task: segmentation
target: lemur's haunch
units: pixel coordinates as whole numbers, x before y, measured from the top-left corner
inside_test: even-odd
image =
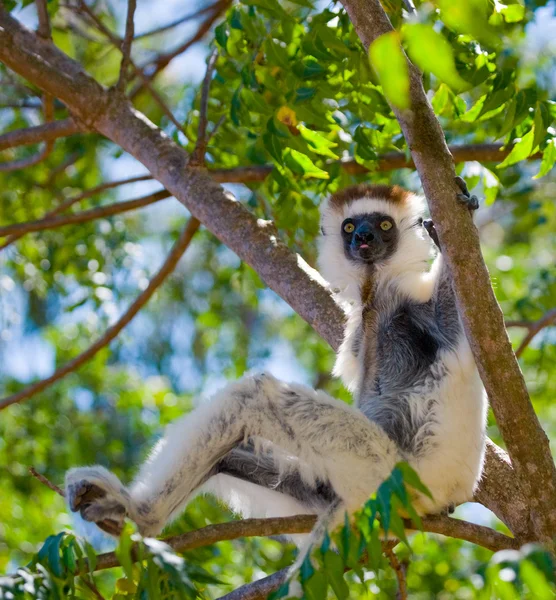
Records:
[[[356,395],[353,407],[305,386],[281,382],[268,375],[246,377],[229,385],[209,401],[170,425],[131,485],[125,487],[114,474],[99,466],[72,469],[66,475],[66,493],[71,510],[117,536],[127,515],[144,535],[154,536],[201,491],[213,492],[245,516],[284,516],[303,513],[322,514],[315,536],[328,523],[360,507],[400,461],[408,461],[431,491],[435,500],[419,496],[414,503],[420,513],[432,513],[471,499],[483,466],[486,397],[457,310],[451,279],[440,252],[430,268],[429,261],[436,233],[431,223],[422,221],[423,200],[399,187],[360,185],[336,193],[323,205],[319,266],[347,312],[347,326],[334,371]],[[463,183],[460,199],[475,207]]]

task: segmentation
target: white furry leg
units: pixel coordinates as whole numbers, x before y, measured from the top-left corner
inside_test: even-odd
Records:
[[[228,386],[211,401],[201,406],[168,427],[166,434],[142,469],[129,491],[108,480],[94,482],[111,501],[116,500],[136,523],[144,535],[157,535],[169,519],[180,511],[197,488],[209,478],[216,463],[233,448],[249,438],[263,438],[297,457],[311,468],[302,475],[307,479],[318,478],[330,481],[337,495],[346,502],[346,507],[359,506],[388,474],[400,457],[396,446],[381,429],[356,409],[304,386],[283,383],[270,376],[248,377]],[[107,517],[103,508],[106,503],[91,499],[91,520],[98,522]],[[85,471],[76,470],[72,476],[90,483]],[[112,504],[110,516],[116,511]]]

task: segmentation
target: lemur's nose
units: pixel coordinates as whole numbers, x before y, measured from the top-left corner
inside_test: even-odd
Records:
[[[370,227],[366,224],[361,224],[357,229],[354,236],[356,243],[366,243],[371,242],[374,238],[373,234]]]

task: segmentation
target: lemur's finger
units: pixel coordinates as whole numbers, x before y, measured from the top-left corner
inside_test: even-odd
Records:
[[[464,195],[469,196],[470,194],[467,185],[465,181],[462,177],[456,175],[455,179],[456,183]]]
[[[433,222],[433,221],[429,219],[427,220],[423,220],[423,225],[429,235],[437,247],[440,248],[440,245],[438,235]]]
[[[457,194],[457,198],[460,203],[465,205],[470,210],[477,210],[479,207],[479,202],[478,198],[474,195],[469,196],[464,194]]]

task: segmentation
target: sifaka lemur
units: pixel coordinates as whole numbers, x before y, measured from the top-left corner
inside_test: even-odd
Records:
[[[315,531],[336,524],[345,512],[357,511],[400,460],[409,462],[432,493],[433,500],[419,495],[413,502],[419,513],[434,513],[471,499],[482,470],[487,400],[459,317],[450,273],[439,251],[431,267],[432,240],[439,246],[433,223],[422,219],[423,199],[397,186],[357,185],[336,193],[322,207],[319,266],[346,312],[347,325],[334,370],[355,396],[353,407],[309,387],[281,382],[269,375],[249,376],[228,385],[212,399],[170,425],[131,485],[125,487],[114,474],[100,466],[71,469],[66,475],[66,493],[71,510],[117,536],[126,516],[134,521],[143,535],[154,536],[200,492],[212,492],[245,516],[284,516],[303,513],[322,515]],[[458,177],[462,193],[457,197],[474,210],[476,202]]]

